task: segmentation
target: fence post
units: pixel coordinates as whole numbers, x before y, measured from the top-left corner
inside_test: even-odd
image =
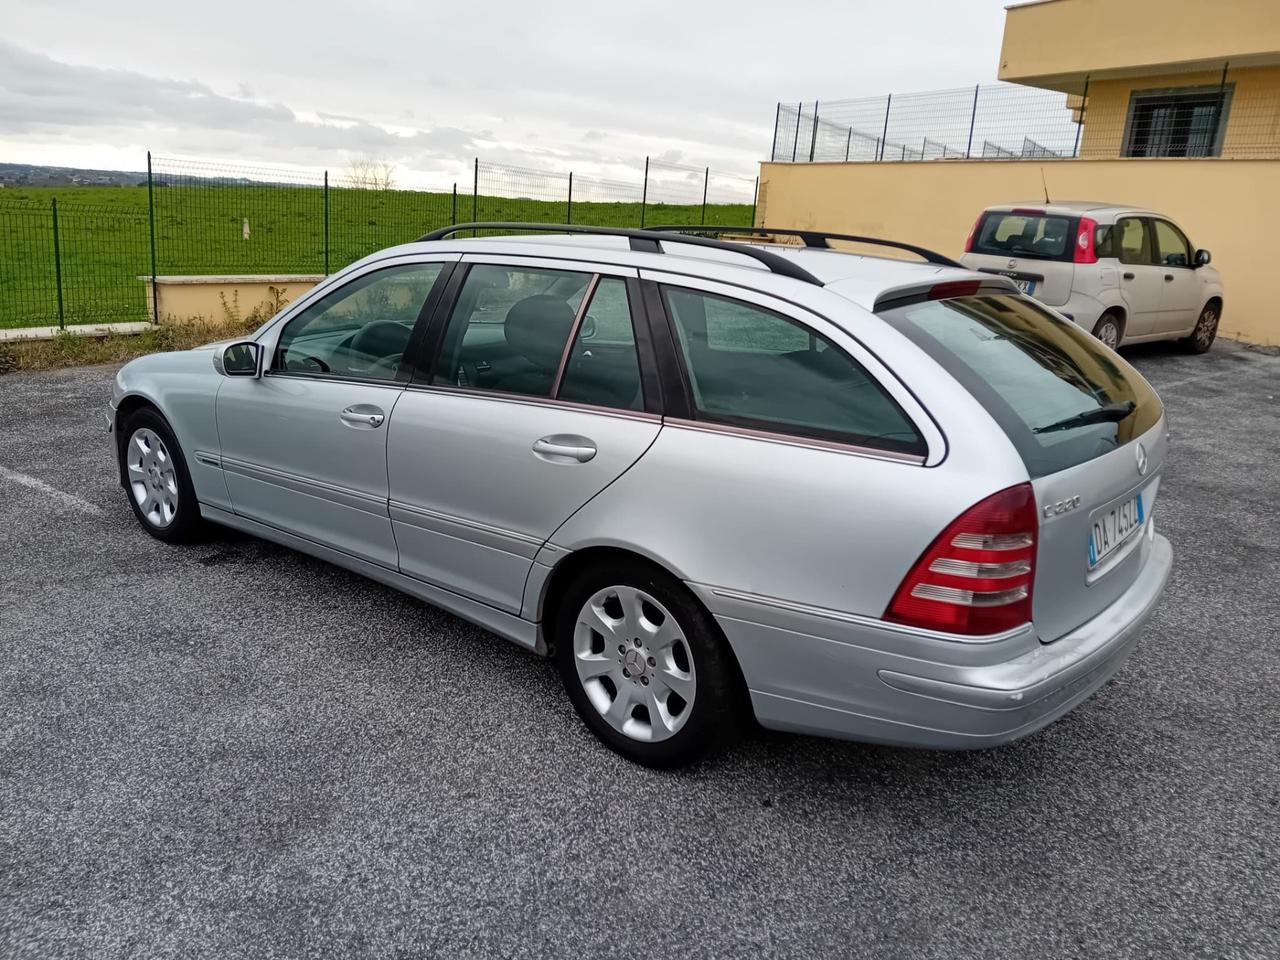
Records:
[[[640,214],[640,227],[643,228],[645,224],[645,220],[647,201],[647,190],[649,170],[649,157],[645,156],[644,177],[642,189],[642,202]]]
[[[456,225],[457,221],[457,183],[454,181],[452,191],[451,225]]]
[[[775,114],[775,125],[773,133],[773,138],[771,144],[771,151],[770,162],[776,161],[776,152],[780,121],[781,102],[778,101]]]
[[[793,145],[792,163],[796,162],[798,145],[798,138],[800,126],[800,121],[802,113],[803,102],[797,102],[796,117]]]
[[[157,258],[152,161],[151,151],[147,150],[147,177],[149,234],[151,277],[152,311],[152,322],[156,324],[160,322],[158,311]],[[61,292],[59,279],[59,299],[61,316]],[[55,217],[55,235],[56,233],[56,215]]]
[[[704,192],[702,201],[701,220],[701,224],[705,226],[706,220],[706,215],[709,180],[709,165],[704,172]]]
[[[753,189],[753,196],[751,220],[750,226],[755,226],[758,199],[759,179],[758,175],[755,179],[755,185]]]
[[[816,143],[818,133],[819,113],[818,115],[819,102],[815,100],[813,116],[810,153],[809,162],[813,163],[815,159]]]
[[[968,141],[965,154],[966,159],[970,158],[976,119],[976,113],[980,88],[980,84],[975,84],[975,89],[971,115],[971,122],[969,132]]]
[[[325,169],[323,185],[323,215],[324,219],[323,226],[324,250],[324,273],[327,277],[330,272],[330,222],[329,199],[329,174]]]
[[[58,311],[58,324],[60,329],[65,329],[65,324],[63,290],[60,249],[59,224],[57,202],[56,197],[52,197],[52,220],[54,253]]]
[[[887,140],[887,131],[889,120],[892,95],[888,93],[886,101],[886,108],[881,141],[880,160],[883,160],[884,152]]]
[[[573,174],[571,170],[568,175],[568,190],[567,213],[566,224],[572,224],[572,201],[573,179]]]
[[[478,222],[478,166],[479,162],[477,157],[474,162],[473,187],[472,222]],[[472,230],[472,236],[476,237],[476,231]]]
[[[848,133],[846,148],[846,153],[845,162],[849,162],[852,133],[854,128],[850,127]]]
[[[1078,157],[1079,146],[1082,128],[1086,110],[1090,76],[1086,75],[1082,96],[1072,156],[1073,158]],[[1225,67],[1224,69],[1224,80],[1225,78]]]

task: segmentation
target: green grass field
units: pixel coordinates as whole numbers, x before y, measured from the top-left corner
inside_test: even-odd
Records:
[[[146,319],[145,284],[136,278],[150,273],[150,236],[146,188],[133,187],[10,188],[0,191],[0,327],[49,325],[58,323],[58,288],[51,200],[56,196],[64,314],[67,324]],[[154,191],[157,272],[161,274],[323,273],[325,269],[325,195],[318,187],[200,185],[158,185]],[[473,219],[473,199],[468,193],[454,199],[451,194],[396,190],[377,191],[334,188],[328,192],[328,270],[332,272],[382,247],[412,240],[431,229]],[[479,220],[564,223],[567,215],[566,203],[480,195],[474,202],[475,217]],[[640,203],[573,203],[574,223],[631,227],[640,225]],[[649,204],[645,210],[646,223],[700,223],[701,205]],[[747,225],[752,217],[750,204],[708,205],[705,222],[720,225]],[[250,238],[243,238],[246,218]]]

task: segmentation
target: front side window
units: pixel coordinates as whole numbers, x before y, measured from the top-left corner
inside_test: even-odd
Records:
[[[924,455],[927,445],[907,416],[866,370],[823,336],[778,313],[720,296],[667,286],[662,293],[675,326],[697,418],[777,432],[848,442],[891,451]]]
[[[278,341],[271,365],[271,372],[382,380],[395,379],[415,323],[444,265],[436,262],[395,266],[361,276],[319,299],[286,324]]]
[[[1122,263],[1137,265],[1148,265],[1153,263],[1149,235],[1143,220],[1139,218],[1125,218],[1118,222],[1113,232],[1113,244],[1118,237],[1118,256]]]
[[[1191,263],[1189,244],[1182,232],[1168,222],[1161,220],[1152,220],[1158,261],[1162,266],[1177,267],[1189,267]]]
[[[639,368],[625,281],[582,272],[485,264],[472,267],[463,284],[444,335],[433,382],[505,393],[550,398],[624,409],[643,409]]]

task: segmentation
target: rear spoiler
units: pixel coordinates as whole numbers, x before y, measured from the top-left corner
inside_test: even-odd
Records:
[[[983,295],[1021,295],[1014,281],[1002,276],[992,275],[987,277],[935,282],[926,284],[914,283],[892,288],[881,293],[873,304],[873,313],[888,309],[926,301]]]

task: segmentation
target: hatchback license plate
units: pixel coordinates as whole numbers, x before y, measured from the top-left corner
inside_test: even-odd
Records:
[[[1089,569],[1093,569],[1137,533],[1144,523],[1145,515],[1142,497],[1140,493],[1095,516],[1092,522],[1089,549]]]
[[[1027,295],[1035,294],[1036,282],[1032,280],[1020,279],[1015,279],[1014,281],[1020,292]]]

